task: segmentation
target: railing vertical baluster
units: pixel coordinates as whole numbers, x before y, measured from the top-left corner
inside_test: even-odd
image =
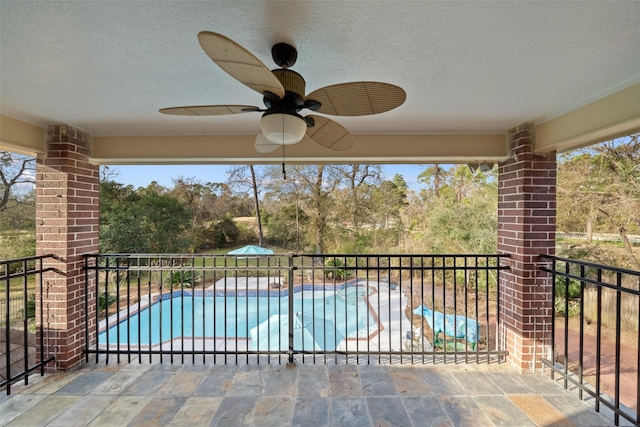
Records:
[[[88,255],[84,255],[84,294],[84,306],[85,340],[84,350],[85,356],[85,363],[89,363],[89,308],[88,310],[89,304],[89,295],[88,286],[89,280]]]
[[[206,362],[207,339],[205,315],[205,301],[206,299],[205,294],[206,272],[206,257],[203,255],[201,259],[202,266],[200,271],[202,275],[202,292],[201,297],[202,319],[201,323],[202,327],[202,347],[203,345],[202,362],[204,366]],[[193,288],[195,294],[195,280],[194,282]],[[194,343],[195,346],[195,340]],[[194,355],[195,358],[195,352]]]
[[[415,258],[411,257],[410,271],[409,286],[409,294],[407,297],[408,301],[411,301],[413,295],[413,291],[415,271]],[[413,325],[410,321],[408,327],[409,338],[410,362],[413,363],[414,359],[413,355],[415,351],[414,339],[414,331]],[[404,318],[402,311],[404,308],[401,303],[398,308],[400,312],[398,314],[400,319]],[[403,358],[401,355],[401,361]],[[411,302],[408,303],[411,304]]]
[[[600,396],[601,363],[602,323],[602,286],[597,286],[597,304],[596,337],[596,376],[595,381],[596,395]],[[597,269],[597,278],[598,282],[602,282],[602,269]],[[595,404],[596,411],[600,411],[600,402],[597,398]]]
[[[583,377],[584,355],[584,296],[585,282],[581,280],[580,285],[580,307],[579,320],[580,324],[579,333],[579,380],[580,384],[583,384]],[[585,266],[581,264],[580,269],[580,277],[583,278],[585,277]],[[582,400],[583,398],[583,393],[582,388],[579,388],[579,399]]]
[[[249,306],[249,299],[250,299],[248,283],[249,273],[249,258],[246,258],[245,265],[245,337],[248,338],[244,341],[248,344],[249,332],[248,324]],[[247,349],[245,351],[246,363],[249,364],[249,350],[247,345]],[[260,258],[256,257],[256,266],[260,265],[259,264],[259,259]],[[255,272],[259,277],[259,269]],[[259,284],[259,278],[257,282]],[[255,286],[259,286],[258,284]],[[259,360],[259,356],[257,359]]]
[[[366,255],[365,260],[365,283],[367,291],[366,297],[368,306],[366,312],[366,330],[367,338],[369,338],[371,329],[369,307],[371,306],[370,301],[369,291],[370,271],[370,257]],[[367,339],[366,347],[367,355],[367,364],[371,363],[370,353],[371,351],[370,345],[370,341],[371,340]],[[358,266],[358,258],[355,259],[356,267],[356,271]],[[380,288],[378,283],[378,294]]]
[[[163,260],[162,256],[158,256],[159,274],[159,285],[158,305],[159,311],[159,337],[158,344],[160,352],[160,363],[163,363],[164,348],[163,337],[164,311],[163,284]]]
[[[238,278],[239,273],[238,272],[239,265],[238,264],[238,257],[235,257],[234,267],[235,267],[234,275],[235,283],[235,324],[234,329],[237,333],[238,329],[238,299],[239,297]],[[236,332],[235,341],[235,363],[238,364],[238,338]]]
[[[147,312],[148,320],[148,332],[149,340],[148,347],[149,363],[152,363],[152,345],[153,341],[152,326],[152,309],[154,305],[152,299],[152,293],[151,289],[152,285],[152,272],[151,267],[153,262],[151,256],[146,259],[146,264],[149,268],[147,276],[148,296],[148,308]],[[159,318],[159,324],[161,329],[161,315],[160,306],[158,306]],[[158,341],[160,342],[160,338]]]
[[[137,316],[138,327],[137,331],[138,343],[138,363],[141,364],[142,362],[142,354],[140,351],[142,347],[141,342],[141,329],[142,331],[141,320],[142,315],[141,302],[142,297],[141,292],[141,273],[140,269],[141,265],[141,261],[140,256],[136,256],[136,265],[138,268],[136,276],[136,281],[137,289],[136,293],[137,303]],[[151,309],[150,304],[147,310]]]
[[[555,332],[556,312],[555,306],[556,284],[556,260],[554,257],[552,260],[552,268],[551,283],[552,287],[551,304],[551,353],[552,363],[556,363],[556,351]],[[551,373],[551,378],[553,381],[555,372],[552,368]]]
[[[289,317],[288,320],[288,349],[289,347],[288,356],[288,365],[294,365],[294,324],[293,297],[293,291],[294,287],[293,280],[293,257],[291,252],[288,255],[288,314]]]
[[[185,331],[185,310],[184,303],[185,305],[184,276],[183,261],[180,257],[177,262],[173,261],[173,265],[177,264],[179,268],[180,292],[180,347],[183,351],[185,347],[184,343]],[[184,364],[184,353],[185,352],[181,351],[181,364]],[[171,281],[173,282],[173,276]],[[172,285],[172,291],[173,289],[173,284]]]
[[[500,304],[501,304],[500,286],[501,276],[501,271],[499,267],[501,267],[501,258],[499,257],[495,260],[497,268],[496,271],[496,323],[495,350],[500,351],[504,344],[501,343],[499,330],[500,326],[501,310]],[[489,343],[489,306],[489,298],[487,296],[487,350]],[[487,268],[486,273],[486,277],[487,295],[489,295],[489,271]],[[500,362],[503,360],[499,357],[498,361]],[[489,263],[487,260],[487,266]]]
[[[223,259],[224,271],[223,285],[224,295],[223,299],[224,315],[224,319],[223,323],[224,327],[224,339],[223,343],[224,347],[224,360],[226,365],[227,363],[228,348],[227,341],[228,311],[227,303],[228,295],[227,288],[228,284],[227,277],[228,257],[224,255]]]
[[[313,340],[312,344],[313,346],[313,354],[311,359],[315,365],[316,362],[316,344],[319,340],[320,337],[316,337],[316,295],[315,290],[311,287],[311,316],[313,328],[312,327],[311,333]],[[304,316],[304,300],[305,302],[304,294],[305,296],[304,279],[301,284],[300,293],[300,298],[302,302],[302,311]],[[323,348],[327,348],[327,335],[323,328],[323,336],[321,341],[323,342]],[[304,363],[305,359],[305,356],[303,352],[302,357],[302,363]],[[301,343],[304,347],[304,338]]]
[[[191,328],[192,332],[191,339],[192,361],[192,364],[195,364],[196,353],[195,352],[196,348],[195,341],[195,328],[196,330],[195,313],[196,306],[195,299],[196,276],[195,263],[195,257],[191,257],[191,271],[190,269],[191,276],[190,290],[191,296]],[[204,348],[204,339],[203,341],[203,350]]]
[[[463,282],[464,296],[464,317],[465,321],[464,325],[465,335],[465,339],[464,344],[465,352],[468,352],[468,322],[465,320],[469,317],[468,308],[468,276],[467,272],[468,266],[468,259],[465,255],[463,258],[463,276],[464,284]],[[468,362],[468,355],[465,355],[465,362]]]
[[[281,330],[282,326],[282,322],[278,320],[278,331],[277,335],[278,345],[278,362],[282,364],[282,352],[283,348],[282,337],[282,332]],[[281,294],[278,300],[278,316],[282,316],[282,308],[283,298]],[[291,289],[291,284],[287,281],[287,298],[290,293]],[[280,269],[282,269],[282,258],[279,258],[278,264]],[[269,331],[271,327],[269,323]]]
[[[116,260],[116,325],[117,351],[116,355],[117,363],[121,363],[121,352],[120,354],[121,346],[121,334],[120,327],[121,323],[120,316],[120,277],[121,273],[120,266],[120,257],[117,257]]]
[[[446,314],[446,308],[447,304],[446,297],[447,275],[446,264],[446,257],[442,255],[441,259],[442,265],[442,284],[443,292],[442,290],[443,296],[443,314]],[[445,365],[448,361],[448,356],[447,358],[448,352],[446,342],[446,328],[442,333],[443,335],[442,340],[444,360]]]
[[[475,300],[475,311],[478,322],[480,323],[479,298],[480,298],[479,289],[479,267],[482,257],[476,256],[474,260],[474,274]],[[479,352],[482,333],[482,328],[479,324],[476,331],[476,344],[475,348],[476,352],[476,363],[479,363]],[[485,315],[488,318],[484,320],[487,329],[485,350],[488,354],[489,349],[488,309]],[[485,300],[489,301],[488,282],[485,288]],[[488,257],[484,257],[484,262],[488,263]],[[487,364],[491,359],[487,356]]]
[[[565,301],[564,314],[564,345],[563,352],[564,360],[563,364],[564,368],[564,387],[567,388],[567,378],[569,358],[568,352],[569,346],[569,335],[568,333],[569,329],[568,324],[569,326],[569,292],[570,280],[568,276],[570,272],[570,264],[567,262],[565,262],[565,274],[566,274],[564,282],[564,297]]]
[[[458,348],[457,343],[455,339],[456,332],[457,318],[457,284],[458,286],[457,279],[457,259],[454,255],[453,258],[453,307],[454,329],[453,352],[454,350],[454,361],[457,365],[458,361]]]
[[[175,328],[174,317],[174,299],[173,278],[174,274],[173,265],[173,258],[168,256],[168,264],[170,268],[168,272],[169,300],[169,345],[170,352],[169,356],[171,365],[174,363],[174,332]]]
[[[218,304],[218,299],[216,286],[217,280],[217,275],[215,269],[212,273],[212,306],[213,340],[213,364],[215,365],[217,362],[217,338],[218,334],[217,329],[217,318],[219,309]],[[217,267],[218,261],[218,257],[214,255],[212,258],[214,267]],[[226,307],[223,306],[223,314],[225,310],[226,312]]]
[[[282,285],[281,274],[277,267],[278,264],[276,259],[268,258],[268,266],[271,268],[276,267],[274,274],[278,284],[277,290],[277,294],[278,298],[280,297]],[[256,349],[262,351],[266,351],[267,355],[267,363],[271,365],[271,348],[270,335],[271,334],[267,333],[267,349],[260,350],[260,329],[257,327],[256,332],[257,342],[255,346]],[[261,322],[266,321],[267,323],[267,330],[270,330],[270,324],[269,319],[271,315],[271,304],[272,292],[270,288],[268,289],[266,303],[267,306],[265,319],[263,320],[257,319],[257,326],[261,324]],[[273,263],[277,264],[274,267]]]
[[[435,270],[436,264],[435,256],[432,255],[430,258],[431,268],[431,306],[432,310],[435,310],[435,300],[436,268]],[[431,345],[433,350],[432,361],[435,365],[436,359],[436,337],[434,328],[432,325],[431,329]],[[422,299],[420,304],[424,304],[424,299]],[[421,316],[424,323],[424,316]],[[433,325],[433,320],[431,324]]]
[[[354,281],[353,285],[355,289],[355,298],[356,308],[355,312],[356,316],[356,354],[357,352],[356,360],[359,365],[360,361],[360,357],[359,357],[361,345],[360,344],[360,329],[362,326],[363,319],[360,316],[360,312],[362,309],[364,303],[364,296],[361,301],[359,294],[359,290],[362,286],[359,281],[357,274],[357,268],[356,266]],[[350,269],[346,268],[347,264],[347,257],[345,257],[345,276],[344,280],[348,283],[347,278],[349,277],[349,273]],[[366,290],[366,284],[365,287]]]
[[[127,318],[126,316],[127,322],[127,355],[128,363],[131,363],[131,323],[130,306],[131,308],[130,299],[130,260],[128,257],[126,260],[126,272],[125,276],[126,280],[126,286]]]
[[[637,354],[636,372],[639,374],[636,380],[636,406],[635,404],[636,412],[636,417],[635,422],[640,425],[640,317],[636,323],[636,329],[638,332],[637,336],[636,349],[638,349]],[[640,313],[640,295],[636,296],[638,303],[638,308],[637,312]],[[640,277],[638,279],[639,291],[640,289]]]
[[[8,339],[10,332],[10,309],[9,305],[10,297],[10,279],[9,277],[10,263],[8,262],[3,263],[4,267],[4,271],[5,291],[5,299],[7,303],[5,311],[5,322],[6,334],[7,338],[5,344],[5,350],[6,364],[5,368],[6,372],[6,377],[8,380],[12,378],[11,375],[11,361],[10,357],[11,351],[11,341],[12,340]],[[7,394],[10,394],[11,390],[11,385],[10,381],[7,385]]]
[[[107,346],[106,347],[106,364],[109,364],[111,343],[110,338],[109,305],[109,291],[108,286],[110,269],[109,269],[111,258],[107,257],[105,259],[105,283],[104,298],[105,312],[104,316]],[[99,353],[96,353],[96,364],[99,360]]]
[[[39,295],[39,322],[38,326],[39,330],[40,348],[40,361],[39,359],[40,367],[40,372],[42,377],[45,373],[44,366],[44,320],[43,291],[44,285],[43,270],[43,258],[39,258],[39,267],[40,272],[37,277],[38,277]],[[98,324],[96,319],[96,341],[97,339],[97,332]],[[97,277],[96,279],[96,301],[97,299]],[[97,309],[96,307],[96,316],[97,318]],[[88,352],[87,354],[87,363],[88,361]]]
[[[621,325],[622,317],[621,313],[622,303],[622,293],[620,290],[622,287],[622,274],[618,271],[616,274],[616,325],[615,330],[616,332],[615,349],[615,407],[616,411],[614,417],[615,424],[619,425],[620,395],[620,369],[621,333]],[[636,409],[640,411],[640,408]]]
[[[28,372],[28,319],[27,308],[28,310],[27,301],[27,268],[28,268],[26,259],[22,263],[23,279],[22,283],[23,309],[23,342],[24,372]],[[25,385],[29,384],[28,383],[29,376],[28,373],[25,377]]]
[[[214,271],[211,273],[212,277],[211,282],[212,283],[211,290],[211,314],[213,326],[212,340],[213,340],[212,347],[213,345],[213,364],[215,365],[218,361],[218,337],[217,322],[216,317],[218,317],[218,293],[216,289],[216,284],[218,277],[215,268],[218,264],[218,257],[214,255],[211,258],[213,262]]]

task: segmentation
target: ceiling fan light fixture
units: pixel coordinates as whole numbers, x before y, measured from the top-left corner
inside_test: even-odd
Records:
[[[261,129],[266,138],[275,144],[288,145],[294,144],[300,141],[306,135],[307,125],[304,119],[296,115],[279,113],[263,115],[261,122]]]

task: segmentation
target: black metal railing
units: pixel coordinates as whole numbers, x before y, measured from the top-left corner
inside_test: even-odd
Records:
[[[295,353],[301,355],[301,362],[343,358],[348,361],[366,359],[432,362],[452,360],[481,361],[501,360],[506,354],[497,332],[499,320],[499,274],[505,267],[500,264],[501,255],[285,255],[245,256],[214,255],[99,254],[86,256],[86,314],[86,354],[114,356],[140,357],[180,358],[210,355],[226,360],[265,354],[270,360],[293,362]]]
[[[640,404],[640,351],[640,272],[551,256],[542,256],[551,261],[550,265],[541,269],[552,275],[554,302],[552,308],[551,340],[553,351],[553,359],[543,359],[544,363],[562,376],[565,388],[571,383],[579,388],[580,399],[586,393],[595,399],[595,410],[600,412],[600,404],[604,405],[613,411],[615,425],[619,425],[620,416],[640,426],[638,411]]]
[[[23,378],[26,385],[29,380],[29,374],[38,369],[43,376],[45,365],[55,359],[53,356],[49,357],[44,353],[43,332],[43,314],[42,297],[36,300],[34,292],[37,288],[42,296],[43,286],[42,273],[53,270],[43,266],[44,260],[54,258],[50,255],[29,257],[4,261],[0,261],[0,294],[5,307],[0,320],[0,326],[5,331],[0,338],[0,382],[0,388],[6,388],[6,393],[11,394],[11,386]],[[40,328],[40,344],[36,342],[36,328]],[[38,312],[39,319],[35,319]]]

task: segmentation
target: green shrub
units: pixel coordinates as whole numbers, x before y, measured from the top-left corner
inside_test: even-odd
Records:
[[[183,287],[190,288],[194,286],[197,281],[199,276],[197,272],[188,270],[184,271],[173,271],[170,276],[171,284],[172,288],[176,288]]]
[[[554,303],[556,315],[560,315],[565,316],[565,309],[568,308],[568,316],[571,317],[576,316],[580,314],[580,307],[579,300],[569,300],[568,307],[565,299],[561,297],[555,297]]]
[[[36,303],[35,294],[33,293],[31,294],[30,294],[27,301],[26,314],[28,319],[31,319],[35,318],[36,312]]]
[[[569,299],[575,299],[580,297],[581,293],[581,286],[580,282],[574,279],[569,279],[568,284],[568,295]],[[556,297],[565,298],[566,294],[567,284],[567,280],[561,276],[556,279],[555,293]]]
[[[324,275],[328,278],[333,278],[337,280],[344,280],[346,276],[346,271],[343,269],[339,269],[335,268],[337,269],[326,270]],[[330,258],[325,261],[325,266],[330,267],[344,267],[344,263],[341,259],[335,258]]]
[[[114,303],[117,299],[116,295],[112,294],[111,292],[107,291],[106,296],[104,292],[100,292],[98,296],[98,306],[99,310],[103,310],[107,307]]]

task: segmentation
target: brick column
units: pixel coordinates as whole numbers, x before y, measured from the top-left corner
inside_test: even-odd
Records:
[[[535,142],[534,128],[532,124],[523,124],[508,131],[507,137],[512,156],[499,165],[498,214],[498,253],[510,254],[510,259],[504,260],[512,269],[501,274],[500,289],[500,332],[504,347],[509,353],[508,361],[522,372],[531,372],[542,367],[539,358],[547,356],[551,333],[550,324],[552,297],[551,280],[539,269],[544,263],[539,254],[555,254],[556,200],[556,152],[544,156],[534,154],[533,149]]]
[[[99,167],[88,162],[90,151],[89,134],[67,125],[52,125],[47,130],[47,153],[36,160],[36,247],[38,255],[54,254],[59,260],[46,265],[56,267],[57,272],[48,272],[44,277],[44,346],[47,353],[56,357],[56,368],[66,370],[80,360],[85,344],[84,303],[85,281],[83,253],[98,253],[99,207]],[[90,293],[95,292],[95,281],[90,282]],[[94,319],[95,314],[90,313],[90,319]]]

